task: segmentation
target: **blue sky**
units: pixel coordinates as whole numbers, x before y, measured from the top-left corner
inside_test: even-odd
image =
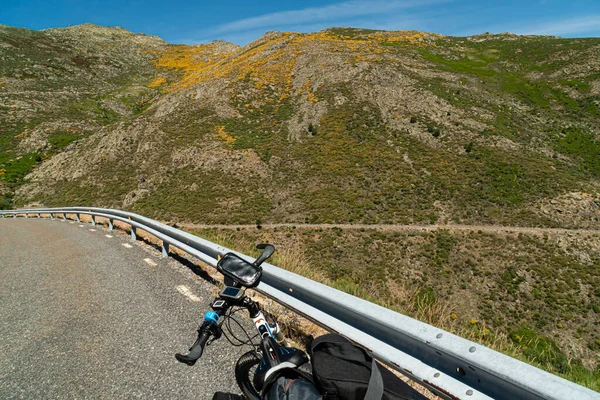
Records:
[[[0,0],[0,23],[8,25],[37,29],[66,26],[89,22],[101,25],[120,26],[133,31],[157,35],[172,43],[206,43],[218,38],[243,45],[271,30],[310,32],[333,26],[347,26],[391,30],[414,29],[450,35],[467,35],[485,32],[511,32],[523,34],[544,34],[571,37],[600,37],[600,0],[573,0],[569,1],[547,0],[354,0],[295,1],[251,0],[203,1],[111,0]]]

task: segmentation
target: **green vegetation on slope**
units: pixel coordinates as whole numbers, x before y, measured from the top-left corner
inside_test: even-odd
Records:
[[[156,74],[156,69],[151,63],[152,56],[147,51],[164,45],[159,38],[137,36],[120,28],[105,28],[92,25],[82,25],[65,29],[56,29],[37,31],[4,26],[0,26],[0,37],[2,61],[0,65],[0,96],[4,99],[0,108],[0,169],[5,171],[0,178],[9,192],[3,194],[2,202],[4,206],[10,205],[11,193],[25,182],[24,177],[43,159],[55,154],[72,142],[90,135],[102,126],[129,119],[128,113],[138,114],[147,107],[148,99],[153,97],[155,92],[145,87]],[[20,147],[21,143],[33,135],[38,138],[30,146]],[[114,107],[115,102],[120,102],[124,107]]]
[[[597,308],[600,300],[600,254],[586,246],[600,238],[596,235],[579,239],[578,252],[589,254],[594,261],[583,264],[577,256],[557,247],[560,236],[528,234],[438,231],[434,233],[385,231],[366,229],[345,231],[340,229],[311,229],[299,228],[225,230],[205,229],[194,233],[248,254],[255,254],[252,243],[266,241],[277,244],[281,254],[276,253],[274,264],[450,331],[479,342],[596,390],[600,390],[600,366],[597,349],[599,339],[600,313]],[[570,337],[575,337],[580,345],[574,347]],[[515,255],[509,259],[504,256],[508,253]]]

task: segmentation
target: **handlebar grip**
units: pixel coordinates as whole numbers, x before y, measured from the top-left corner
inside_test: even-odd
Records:
[[[197,340],[195,342],[189,350],[189,354],[185,355],[178,353],[175,356],[178,361],[186,364],[189,366],[193,366],[196,362],[202,355],[204,347],[211,335],[211,333],[206,331],[202,331],[198,336]]]

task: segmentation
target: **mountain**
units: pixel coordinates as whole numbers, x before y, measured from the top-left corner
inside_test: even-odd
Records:
[[[156,69],[151,62],[155,52],[167,47],[166,42],[156,37],[132,33],[122,28],[110,28],[87,24],[67,28],[36,31],[0,25],[0,178],[0,196],[0,205],[8,206],[15,188],[21,185],[25,176],[35,165],[60,151],[71,143],[76,142],[103,128],[123,119],[127,120],[144,110],[157,94],[156,90],[147,87],[156,74]]]
[[[98,72],[117,74],[111,81],[128,82],[121,89],[94,88],[97,110],[81,110],[87,102],[73,101],[73,118],[96,113],[90,120],[112,122],[120,112],[130,117],[100,129],[101,133],[44,163],[28,178],[30,182],[17,193],[17,203],[40,202],[47,204],[98,204],[129,208],[146,214],[207,223],[272,222],[430,223],[444,222],[583,227],[597,226],[599,159],[598,135],[600,76],[597,68],[600,40],[498,35],[452,38],[416,32],[387,32],[344,29],[332,29],[313,34],[272,33],[242,48],[223,42],[194,46],[169,46],[144,70],[147,84],[154,67],[155,79],[148,86],[160,88],[160,98],[136,117],[122,103],[135,103],[130,92],[150,90],[134,83],[130,70],[142,69],[144,56],[121,61],[124,71],[106,62]],[[105,60],[114,60],[133,53],[120,45]],[[99,99],[116,90],[127,94],[118,101]],[[142,46],[161,46],[159,40],[142,36]],[[139,36],[125,36],[134,46],[139,46]],[[40,147],[20,145],[31,153]],[[21,124],[39,125],[22,117]],[[72,62],[79,72],[87,69]],[[100,87],[110,79],[97,80]],[[4,90],[14,90],[9,81]]]
[[[469,224],[473,230],[399,233],[338,228],[241,230],[230,233],[238,242],[261,235],[299,249],[298,257],[320,272],[328,283],[407,313],[407,304],[417,304],[422,317],[422,305],[444,304],[444,314],[484,333],[490,344],[489,331],[519,345],[518,355],[595,388],[600,387],[598,325],[600,321],[600,238],[597,232],[564,232],[540,229],[517,232],[478,232],[477,226],[495,225],[598,230],[600,226],[600,69],[600,39],[572,39],[508,34],[447,37],[431,33],[334,28],[311,34],[272,32],[243,47],[220,41],[202,45],[169,45],[155,37],[130,33],[122,29],[88,25],[37,32],[7,27],[0,27],[0,172],[6,207],[33,204],[52,206],[85,205],[125,208],[157,219],[199,224],[262,225],[273,223],[310,224]],[[575,367],[594,372],[591,385]],[[416,299],[402,297],[403,290],[416,290]]]

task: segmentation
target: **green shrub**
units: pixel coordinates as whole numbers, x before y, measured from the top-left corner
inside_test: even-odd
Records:
[[[472,151],[474,144],[473,142],[469,142],[465,147],[465,151],[466,153],[470,153]]]
[[[435,126],[431,124],[430,123],[427,127],[428,132],[432,134],[432,136],[436,137],[436,138],[440,136],[441,132],[440,129]]]
[[[12,207],[12,199],[7,194],[4,194],[0,195],[0,209],[4,210],[11,209]]]
[[[568,128],[563,130],[563,135],[556,141],[555,146],[556,150],[562,153],[582,160],[584,169],[596,176],[600,176],[600,144],[595,140],[595,136],[578,128]]]
[[[569,363],[565,354],[561,351],[556,342],[542,335],[530,328],[526,327],[521,327],[511,332],[509,336],[512,342],[518,345],[522,353],[529,359],[535,359],[538,363],[550,365],[555,368],[559,373],[567,373],[569,368]]]

